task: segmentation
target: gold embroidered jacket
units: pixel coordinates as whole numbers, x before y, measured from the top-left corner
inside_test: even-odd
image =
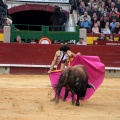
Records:
[[[55,54],[55,55],[50,67],[50,70],[53,70],[54,66],[59,64],[61,59],[62,51],[58,50]],[[73,58],[77,55],[75,54],[69,50],[66,52],[66,63],[64,64],[68,65],[70,61],[70,58]]]

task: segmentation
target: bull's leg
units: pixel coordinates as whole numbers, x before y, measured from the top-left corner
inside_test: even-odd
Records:
[[[79,106],[80,105],[79,98],[79,94],[77,94],[76,106]]]
[[[56,101],[56,91],[55,94],[54,98],[51,99],[51,101]],[[57,90],[58,89],[54,90],[57,91]]]
[[[74,91],[72,91],[72,105],[76,104],[75,103],[74,98]]]
[[[62,87],[60,85],[56,90],[56,103],[59,103],[59,98]]]
[[[56,99],[56,94],[55,92],[55,97],[51,99],[51,101],[55,101]]]
[[[64,102],[68,96],[69,90],[68,91],[66,87],[65,90],[65,94],[63,100]]]

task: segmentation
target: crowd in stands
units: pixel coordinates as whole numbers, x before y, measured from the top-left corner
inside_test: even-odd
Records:
[[[65,25],[67,21],[67,16],[63,9],[61,8],[63,7],[55,6],[54,5],[53,18],[52,22],[53,28],[52,26],[52,31],[65,31]]]
[[[84,28],[87,29],[87,33],[101,33],[101,32],[105,34],[112,34],[110,33],[120,34],[120,0],[78,0],[77,4],[78,16],[78,20],[77,24],[80,28]]]
[[[11,17],[9,16],[8,11],[8,7],[6,3],[2,0],[0,0],[0,29],[3,29],[4,26],[10,26],[12,23]]]
[[[86,32],[89,33],[100,34],[100,37],[98,37],[98,40],[102,40],[106,41],[107,40],[104,34],[110,34],[110,38],[109,39],[110,41],[114,41],[114,37],[111,34],[115,33],[120,35],[120,0],[70,0],[71,8],[70,13],[71,15],[74,9],[77,10],[78,14],[78,20],[77,24],[80,28],[84,28],[88,31]],[[62,8],[63,7],[55,6],[55,8],[53,12],[53,23],[52,30],[55,31],[64,31],[65,29],[65,25],[67,21],[67,17],[66,14]],[[0,0],[0,24],[2,19],[2,17],[6,15],[8,15],[7,10],[7,5],[2,2],[2,0]],[[10,25],[12,24],[12,20],[6,17],[5,16],[5,21],[4,25]],[[86,45],[82,37],[77,44],[78,45]],[[21,39],[19,35],[16,40],[17,43],[25,43]],[[69,40],[64,44],[74,44],[74,42],[72,42]],[[36,42],[35,40],[31,40],[31,42],[29,43],[35,44]],[[63,43],[60,41],[55,41],[54,44]],[[57,28],[54,26],[58,26]],[[120,42],[120,37],[119,40]]]

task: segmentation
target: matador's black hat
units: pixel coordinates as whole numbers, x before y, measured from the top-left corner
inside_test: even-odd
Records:
[[[66,45],[64,45],[60,48],[60,52],[61,51],[67,52],[67,50],[71,50],[69,49],[71,48]]]

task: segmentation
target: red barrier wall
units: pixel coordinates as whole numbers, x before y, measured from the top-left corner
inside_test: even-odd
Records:
[[[10,67],[10,74],[32,74],[35,75],[35,74],[39,75],[37,74],[44,75],[49,74],[47,73],[49,69],[47,68],[48,69],[44,68],[32,67]]]
[[[52,60],[54,56],[55,51],[59,49],[61,45],[55,45],[53,44],[49,45],[33,44],[26,44],[8,43],[0,43],[0,64],[24,64],[41,65],[50,65]],[[107,67],[120,67],[120,46],[109,46],[101,45],[97,46],[93,45],[82,46],[72,45],[68,45],[74,53],[81,52],[82,55],[99,56],[101,60],[105,65]],[[13,69],[10,70],[14,72],[15,72],[15,68]],[[32,73],[32,69],[31,67],[31,71]],[[39,68],[38,71],[40,71]],[[24,68],[27,69],[29,68]],[[23,72],[24,74],[24,69]],[[21,69],[23,69],[22,67]]]

